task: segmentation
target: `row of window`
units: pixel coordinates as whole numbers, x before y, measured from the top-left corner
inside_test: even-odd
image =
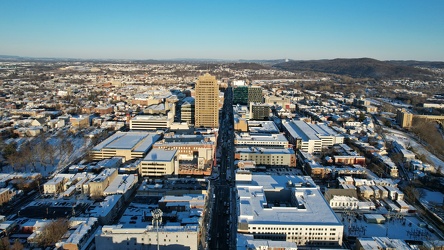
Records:
[[[287,237],[287,239],[296,240],[321,240],[325,241],[330,240],[337,240],[333,237],[296,237],[292,236],[294,237]]]
[[[276,234],[286,234],[287,236],[290,235],[310,235],[308,236],[315,235],[323,235],[327,236],[329,234],[327,233],[313,233],[309,232],[311,233],[304,232],[306,233],[300,232],[288,232],[286,233],[282,232],[280,233],[273,233]],[[256,232],[254,231],[251,233],[256,234],[268,234],[268,231],[267,233],[261,232]],[[330,233],[330,236],[334,236],[337,234],[335,233]]]
[[[328,245],[332,246],[338,244],[335,242],[330,242],[332,241],[336,241],[338,240],[333,237],[289,237],[286,239],[292,241],[300,245]],[[280,236],[270,235],[257,235],[256,234],[255,239],[263,239],[280,240],[285,239]]]
[[[265,227],[257,227],[258,230],[274,230],[291,231],[297,231],[298,229],[297,227],[283,228]],[[336,228],[311,228],[305,228],[306,231],[328,231],[328,230],[331,231],[336,231]],[[249,230],[256,230],[256,227],[249,227]],[[304,230],[304,228],[299,228],[300,231]]]
[[[270,158],[270,157],[268,154],[267,156],[263,155],[247,155],[241,154],[240,158],[241,157],[242,158],[243,157],[247,157],[249,156],[257,158],[257,157],[262,158]],[[279,158],[282,160],[284,157],[285,156],[273,155],[272,154],[271,158]],[[272,159],[274,160],[276,160],[274,159]],[[276,159],[277,160],[279,159]]]

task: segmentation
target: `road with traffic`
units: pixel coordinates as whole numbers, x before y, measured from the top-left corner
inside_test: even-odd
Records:
[[[233,109],[232,105],[233,101],[233,91],[230,85],[225,91],[224,102],[220,118],[219,134],[218,139],[217,146],[220,151],[220,159],[219,174],[218,178],[213,181],[213,192],[214,196],[212,207],[208,244],[209,249],[236,249],[237,227],[237,211],[235,186],[234,177],[234,124]]]

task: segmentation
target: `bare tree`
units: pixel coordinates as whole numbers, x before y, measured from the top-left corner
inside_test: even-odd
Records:
[[[18,169],[19,162],[18,164],[19,158],[17,153],[13,154],[12,154],[7,157],[8,164],[11,166],[13,170],[17,171]]]
[[[8,237],[4,237],[0,239],[0,250],[9,250],[10,248],[9,242],[9,238]]]
[[[22,146],[19,153],[21,160],[22,158],[21,162],[25,167],[30,165],[35,171],[36,169],[36,163],[34,155],[32,151],[32,149],[29,143],[26,143],[28,144]]]
[[[10,249],[13,250],[23,250],[24,248],[23,244],[22,244],[17,240],[16,239],[13,245],[12,245]]]
[[[398,164],[403,162],[403,157],[401,153],[394,153],[390,154],[390,157],[394,163]]]
[[[56,150],[55,146],[51,145],[48,145],[47,150],[46,148],[47,156],[47,157],[49,161],[50,166],[53,167],[54,167],[56,159],[57,159]]]
[[[44,227],[41,232],[36,238],[36,243],[41,247],[47,247],[54,246],[55,243],[59,241],[64,234],[68,231],[69,227],[69,223],[68,219],[60,218],[56,220],[51,222],[44,226]]]
[[[413,118],[413,125],[411,129],[413,133],[415,133],[420,139],[420,141],[426,142],[425,146],[427,150],[433,153],[438,157],[443,158],[444,152],[444,140],[438,129],[436,122],[430,121],[423,119]]]

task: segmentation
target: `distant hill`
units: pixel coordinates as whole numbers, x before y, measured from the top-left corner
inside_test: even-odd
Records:
[[[240,70],[243,69],[259,70],[262,69],[268,69],[270,68],[258,63],[247,62],[243,62],[241,63],[231,63],[227,65],[230,69]]]
[[[274,65],[280,63],[286,62],[288,60],[284,59],[280,59],[266,60],[246,60],[242,59],[237,61],[239,63],[256,63],[264,65]]]
[[[396,65],[405,66],[420,67],[435,68],[439,68],[444,69],[444,62],[434,61],[413,61],[415,60],[402,61],[390,60],[392,61],[387,61],[388,63]]]
[[[357,59],[344,59],[322,60],[300,61],[290,61],[273,65],[274,68],[291,71],[310,71],[327,73],[350,76],[356,78],[390,79],[410,78],[415,79],[422,79],[426,80],[431,78],[434,74],[430,71],[413,67],[416,65],[403,65],[397,61],[393,61],[396,63],[391,63],[391,61],[381,61],[369,58],[359,58]]]

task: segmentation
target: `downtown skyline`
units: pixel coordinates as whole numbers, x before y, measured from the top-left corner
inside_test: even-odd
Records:
[[[444,7],[444,1],[320,1],[281,1],[277,2],[259,1],[231,1],[217,2],[195,1],[134,1],[130,2],[114,1],[0,1],[2,13],[0,20],[1,39],[0,54],[17,56],[95,59],[152,59],[163,60],[181,58],[201,58],[231,60],[259,60],[287,58],[301,60],[368,57],[380,60],[407,60],[444,61],[444,51],[442,47],[444,40],[444,17],[440,12]]]

